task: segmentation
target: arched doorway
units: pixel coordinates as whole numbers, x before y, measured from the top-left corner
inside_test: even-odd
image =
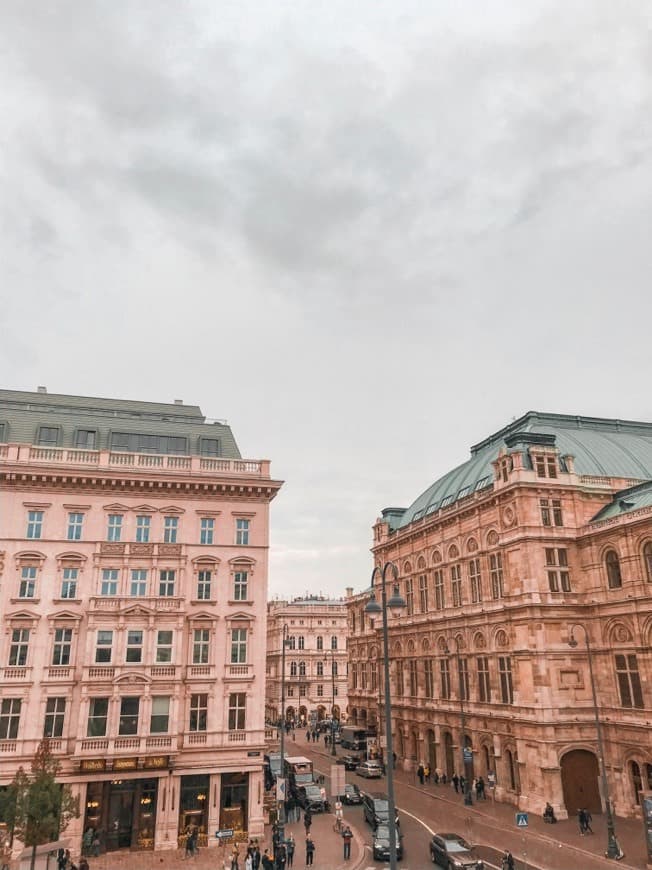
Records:
[[[308,713],[306,705],[301,705],[298,710],[299,716],[299,721],[300,725],[305,725],[307,721],[307,713]]]
[[[426,746],[427,760],[432,772],[436,771],[437,765],[437,753],[434,730],[430,729],[426,733]]]
[[[454,752],[453,745],[453,739],[450,732],[444,732],[444,739],[445,767],[445,772],[448,778],[452,777],[455,772]]]
[[[290,722],[294,721],[295,717],[295,708],[292,706],[288,706],[286,709],[286,721]]]
[[[326,709],[325,706],[320,704],[317,708],[317,718],[319,722],[325,718]]]
[[[334,705],[332,708],[332,715],[333,719],[337,720],[341,719],[340,718],[341,713],[339,705]]]
[[[591,813],[602,813],[602,808],[598,783],[599,779],[599,771],[597,757],[591,751],[578,749],[566,753],[561,760],[561,772],[563,795],[566,809],[570,816],[576,815],[580,808],[586,808]]]

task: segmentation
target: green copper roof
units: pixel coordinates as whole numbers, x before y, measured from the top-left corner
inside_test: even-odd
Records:
[[[652,506],[652,480],[619,492],[614,495],[612,502],[604,507],[593,517],[592,522],[596,522],[620,516],[648,507]]]
[[[517,433],[526,433],[553,437],[561,456],[572,454],[576,473],[583,475],[626,478],[637,481],[652,479],[652,424],[611,419],[530,412],[471,448],[471,458],[447,473],[422,493],[405,512],[400,521],[400,528],[473,492],[492,485],[493,481],[492,463],[501,448],[508,450],[518,440]]]

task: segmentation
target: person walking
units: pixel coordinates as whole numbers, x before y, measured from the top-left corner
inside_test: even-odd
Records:
[[[505,850],[502,860],[501,870],[515,870],[514,858],[509,850]]]
[[[419,763],[417,770],[417,775],[421,785],[423,786],[424,782],[424,767],[422,763]]]
[[[457,773],[454,773],[451,781],[452,781],[453,786],[456,793],[459,793],[459,783],[460,781],[458,776]]]
[[[290,833],[286,841],[287,865],[288,868],[292,867],[296,844],[292,834]]]
[[[591,827],[592,817],[588,809],[584,808],[584,814],[585,832],[593,834],[594,833]]]
[[[253,870],[253,857],[250,851],[248,851],[245,859],[244,870]]]
[[[283,842],[279,842],[276,853],[275,864],[276,862],[276,870],[285,870],[287,861],[287,852],[285,844]]]
[[[306,836],[309,836],[312,822],[312,816],[309,808],[307,806],[304,815],[304,825],[306,833]]]
[[[579,831],[582,837],[584,835],[588,824],[586,819],[585,810],[581,807],[578,812],[578,821]]]
[[[343,856],[344,860],[349,860],[351,856],[351,843],[353,836],[351,828],[346,824],[342,833],[343,841]]]
[[[257,839],[253,842],[252,857],[252,866],[253,870],[259,870],[262,858],[259,845]]]
[[[230,870],[239,870],[239,848],[237,844],[234,844],[231,854],[231,866]]]
[[[274,863],[272,859],[269,855],[269,850],[265,849],[261,859],[262,863],[263,870],[274,870]]]
[[[480,775],[476,781],[476,800],[486,800],[485,787],[485,783],[483,777]]]
[[[431,771],[430,766],[427,762],[424,766],[424,776],[426,784],[429,784],[430,782]]]
[[[315,846],[314,842],[309,833],[306,838],[306,865],[309,866],[313,864],[314,855],[315,851]]]

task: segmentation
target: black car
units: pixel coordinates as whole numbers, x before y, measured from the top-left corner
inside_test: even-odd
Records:
[[[327,810],[327,804],[322,794],[320,787],[314,785],[298,786],[297,793],[297,799],[301,807],[305,810],[309,808],[311,813],[324,812]]]
[[[430,857],[432,861],[447,870],[480,870],[484,865],[475,847],[471,845],[460,835],[453,833],[442,833],[433,835],[430,842]]]
[[[363,793],[363,809],[365,821],[374,829],[379,825],[388,824],[389,820],[389,800],[387,795],[382,793]],[[396,812],[396,824],[399,825],[398,812]]]
[[[357,785],[352,783],[345,783],[344,792],[341,798],[342,803],[349,805],[360,804],[362,803],[362,795]]]
[[[372,842],[373,854],[374,860],[389,861],[390,859],[389,826],[381,824],[375,829]],[[397,826],[396,831],[396,856],[399,861],[403,856],[403,846],[402,844],[403,836]]]
[[[349,755],[340,756],[337,760],[337,764],[343,764],[346,770],[353,771],[351,770],[356,770],[360,762],[359,756],[349,754]]]

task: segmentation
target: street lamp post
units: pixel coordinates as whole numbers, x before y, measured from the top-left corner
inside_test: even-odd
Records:
[[[587,628],[581,625],[571,627],[568,644],[574,649],[579,645],[574,635],[575,628],[580,628],[584,631],[585,643],[588,661],[594,713],[601,778],[606,810],[607,832],[607,850],[605,854],[607,858],[619,859],[623,856],[616,838],[614,819],[612,809],[605,762],[602,734],[602,728],[600,720],[592,658],[592,653]]]
[[[463,793],[465,805],[470,806],[473,804],[471,785],[471,759],[467,759],[467,755],[465,742],[466,732],[464,701],[466,693],[466,686],[462,666],[462,660],[460,650],[459,639],[455,636],[456,653],[459,683],[460,721],[460,742],[462,758],[462,769],[464,773],[464,786]],[[446,649],[448,655],[448,646]]]
[[[281,692],[280,749],[280,777],[284,782],[284,790],[286,794],[281,796],[279,811],[279,823],[278,827],[279,835],[279,840],[282,844],[285,838],[284,834],[285,818],[285,802],[287,791],[287,783],[285,779],[284,763],[285,755],[285,651],[288,644],[288,625],[284,624],[282,630],[282,659]],[[277,801],[280,799],[277,793]]]
[[[336,757],[335,734],[334,707],[335,707],[335,664],[334,651],[331,647],[331,650],[326,650],[326,654],[325,661],[328,661],[328,653],[330,653],[331,659],[332,698],[331,719],[331,747],[330,754]]]
[[[385,713],[386,759],[387,781],[389,820],[388,818],[390,870],[397,870],[397,839],[396,816],[393,775],[393,748],[391,714],[391,701],[389,655],[388,621],[387,616],[388,608],[396,612],[401,611],[405,606],[405,601],[400,595],[398,585],[398,570],[395,564],[387,561],[381,570],[380,566],[376,566],[372,572],[371,581],[372,590],[370,599],[365,608],[367,614],[376,616],[382,612],[382,622],[384,653]],[[386,581],[388,569],[392,572],[394,584],[392,595],[388,602],[386,592]],[[373,588],[376,575],[381,578],[381,605],[377,601]]]

